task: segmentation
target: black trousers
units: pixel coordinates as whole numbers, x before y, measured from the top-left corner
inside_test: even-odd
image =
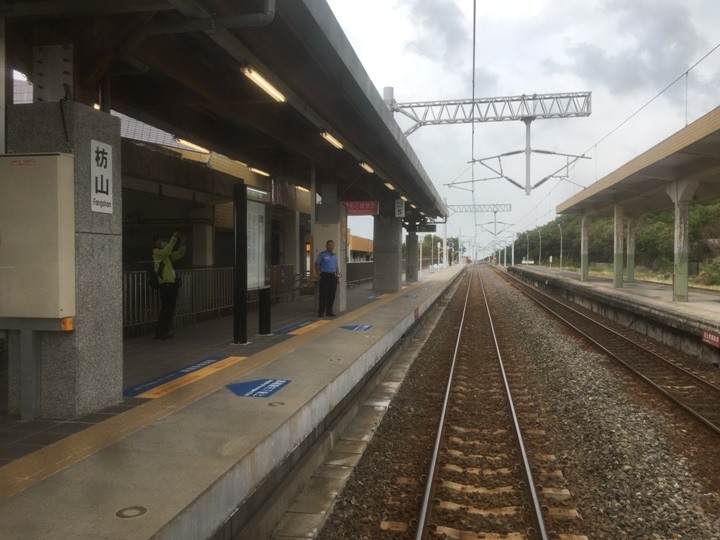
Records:
[[[173,317],[176,304],[177,294],[177,287],[175,283],[162,283],[160,286],[161,308],[155,333],[155,337],[162,337],[168,334],[170,329],[171,323]]]
[[[318,310],[321,315],[333,313],[333,307],[338,283],[337,278],[334,273],[329,273],[321,272],[319,284],[319,306]]]

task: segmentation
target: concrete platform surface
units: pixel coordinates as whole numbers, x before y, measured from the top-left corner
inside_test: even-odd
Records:
[[[465,267],[444,269],[396,293],[381,295],[334,319],[313,317],[304,311],[287,319],[291,329],[275,342],[245,346],[230,345],[225,334],[214,341],[205,326],[206,339],[193,338],[194,331],[181,330],[169,343],[173,354],[151,341],[127,344],[126,386],[142,383],[143,379],[185,362],[183,355],[215,357],[214,363],[191,375],[189,380],[178,379],[149,389],[153,398],[107,420],[0,467],[0,518],[2,538],[208,538],[270,473],[322,423],[324,419],[446,289]]]

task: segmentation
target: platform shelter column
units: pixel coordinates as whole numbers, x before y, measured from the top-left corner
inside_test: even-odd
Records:
[[[418,281],[418,237],[416,231],[413,230],[408,232],[406,239],[406,279],[405,279],[407,283],[413,283]]]
[[[40,374],[40,417],[70,418],[93,412],[122,400],[123,365],[122,219],[120,119],[71,100],[54,100],[49,102],[7,106],[7,153],[14,154],[62,153],[74,155],[75,320],[73,332],[42,332],[37,342]],[[19,411],[21,398],[20,394],[21,352],[20,336],[11,337],[9,364],[9,409],[13,414]],[[42,247],[28,245],[28,252]],[[26,163],[32,163],[33,157],[28,155]]]
[[[291,264],[293,267],[293,271],[296,275],[302,271],[301,263],[300,238],[300,213],[297,211],[289,211],[286,215],[284,231],[283,245],[284,259],[284,264]]]
[[[213,226],[206,223],[193,223],[192,228],[192,249],[193,256],[192,263],[194,267],[210,267],[214,265],[214,246],[215,230]]]
[[[315,212],[315,221],[312,225],[313,247],[313,255],[311,263],[313,267],[318,255],[325,250],[327,241],[332,240],[335,245],[335,252],[342,277],[336,293],[334,308],[336,312],[344,312],[347,307],[346,267],[347,255],[347,206],[338,203],[337,190],[337,184],[330,181],[322,181],[319,191],[321,198],[321,203],[316,205]],[[319,290],[316,286],[315,299],[315,311],[317,312],[319,298],[318,294]]]
[[[627,230],[627,259],[626,263],[627,271],[627,281],[631,282],[635,280],[634,269],[635,271],[635,240],[638,221],[638,217],[628,217]]]
[[[402,218],[395,218],[395,199],[386,199],[380,201],[379,215],[374,216],[373,245],[374,258],[373,277],[373,290],[388,293],[399,291],[402,286],[401,250],[402,226]]]
[[[614,257],[613,280],[613,284],[615,288],[623,288],[623,271],[624,269],[623,260],[624,216],[624,209],[622,205],[615,204],[614,207]]]
[[[581,219],[581,281],[587,281],[589,274],[589,229],[591,221],[591,216],[583,215]]]
[[[667,187],[666,191],[675,205],[674,244],[673,298],[677,302],[685,302],[689,301],[688,288],[689,231],[689,204],[699,184],[698,181],[679,180],[671,182]]]

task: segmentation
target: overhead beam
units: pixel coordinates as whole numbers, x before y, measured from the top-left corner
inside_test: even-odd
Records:
[[[103,13],[112,14],[123,13],[163,11],[176,9],[166,0],[47,0],[40,1],[19,2],[9,5],[4,2],[0,9],[0,17],[8,18],[19,17],[60,16]]]

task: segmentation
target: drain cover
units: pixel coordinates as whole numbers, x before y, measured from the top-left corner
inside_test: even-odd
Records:
[[[140,506],[129,506],[131,507],[126,507],[119,510],[115,513],[116,517],[124,519],[129,519],[139,517],[147,513],[147,508]]]

